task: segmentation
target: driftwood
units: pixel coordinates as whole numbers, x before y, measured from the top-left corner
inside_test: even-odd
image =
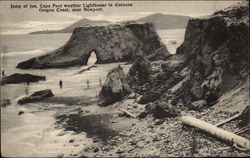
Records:
[[[239,134],[244,132],[250,129],[250,126],[246,126],[242,128],[235,132],[235,134]]]
[[[210,134],[227,142],[230,143],[241,146],[249,150],[250,150],[250,141],[247,139],[243,137],[237,135],[231,132],[224,130],[206,122],[195,118],[191,116],[182,116],[181,119],[184,124],[198,128]]]
[[[134,118],[136,118],[136,116],[128,111],[124,109],[120,108],[119,110],[124,112],[126,114]]]
[[[98,67],[95,65],[91,65],[93,66],[90,66],[87,68],[81,70],[77,73],[75,74],[80,74],[86,71],[88,71],[92,68]]]
[[[215,127],[216,125],[217,127],[222,125],[235,119],[239,117],[242,113],[239,113],[225,120],[223,120],[223,121],[216,124],[215,123]]]

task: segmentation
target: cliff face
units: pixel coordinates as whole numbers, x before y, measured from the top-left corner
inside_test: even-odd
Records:
[[[166,60],[162,63],[158,63],[160,70],[151,76],[155,76],[147,80],[144,86],[140,85],[136,86],[132,84],[132,89],[139,91],[133,87],[145,87],[140,91],[144,91],[140,102],[145,103],[152,102],[156,105],[160,102],[167,102],[175,107],[183,106],[186,107],[192,105],[191,103],[196,101],[203,100],[202,103],[206,102],[210,106],[214,104],[219,97],[224,93],[241,84],[244,83],[249,75],[248,69],[249,59],[249,49],[248,45],[249,41],[249,26],[248,5],[242,5],[218,12],[207,19],[194,19],[190,20],[187,27],[183,44],[177,49],[177,53]],[[135,70],[129,72],[128,76],[131,78],[132,74]],[[136,72],[143,72],[141,69]]]
[[[100,26],[92,26],[76,28],[73,33],[69,41],[65,45],[58,49],[45,55],[39,56],[26,61],[22,62],[17,65],[17,68],[25,69],[34,68],[32,69],[41,68],[59,68],[72,66],[77,65],[86,65],[91,52],[95,52],[97,57],[97,64],[110,63],[114,62],[129,61],[135,59],[136,56],[141,55],[148,55],[157,54],[157,56],[151,60],[158,59],[162,59],[169,54],[164,44],[162,44],[155,30],[154,25],[150,23],[140,24],[130,23],[118,25]]]

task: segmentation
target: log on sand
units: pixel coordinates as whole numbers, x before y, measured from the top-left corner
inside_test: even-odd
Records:
[[[200,129],[214,136],[234,145],[238,145],[247,149],[250,150],[250,141],[247,139],[243,137],[237,135],[231,132],[224,130],[206,122],[195,118],[191,116],[183,116],[182,115],[181,120],[183,123],[183,124],[195,127]]]

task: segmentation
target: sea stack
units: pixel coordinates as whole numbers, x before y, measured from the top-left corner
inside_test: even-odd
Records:
[[[129,86],[126,79],[125,74],[122,67],[120,66],[114,68],[108,73],[107,78],[99,94],[99,106],[106,106],[121,100],[127,95],[131,93],[132,91]]]

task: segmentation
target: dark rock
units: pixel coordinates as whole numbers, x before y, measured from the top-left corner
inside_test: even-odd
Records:
[[[148,92],[145,92],[138,102],[140,104],[145,104],[151,102],[153,102],[160,98],[161,93],[160,92],[156,93],[158,92],[146,91]]]
[[[41,80],[44,81],[46,80],[46,77],[44,76],[40,76],[29,74],[22,74],[16,73],[9,76],[5,76],[7,77],[2,78],[1,83],[1,85],[6,84],[24,83],[31,82],[37,82]]]
[[[159,119],[167,117],[174,117],[178,116],[178,112],[171,104],[163,102],[159,102],[161,103],[156,103],[152,111],[154,118]]]
[[[131,93],[131,90],[126,80],[125,75],[121,66],[118,66],[111,70],[112,71],[108,73],[107,78],[99,94],[99,106],[106,106],[121,100],[126,96]]]
[[[121,24],[102,26],[88,26],[76,28],[73,33],[69,41],[63,46],[56,50],[41,56],[33,58],[18,64],[16,68],[27,69],[57,68],[61,68],[68,67],[78,65],[86,65],[89,58],[92,52],[95,52],[97,59],[96,63],[99,64],[127,61],[131,61],[135,59],[137,55],[145,55],[156,54],[153,59],[165,58],[169,53],[164,44],[160,40],[155,29],[153,24],[151,23],[138,24],[134,23],[124,23],[126,24]]]
[[[1,107],[6,107],[10,105],[11,103],[9,99],[2,99],[1,102]]]
[[[208,92],[208,93],[205,97],[206,101],[210,107],[211,106],[215,104],[216,102],[217,104],[217,101],[219,97],[218,93],[215,91],[210,91],[212,92]]]
[[[25,112],[21,111],[17,113],[19,114],[17,115],[21,115]]]
[[[143,91],[141,87],[140,89],[140,86],[148,82],[150,78],[151,72],[151,66],[150,62],[147,58],[143,56],[139,56],[135,62],[131,67],[129,70],[128,74],[126,76],[127,81],[131,88],[136,91]]]
[[[23,104],[30,103],[42,100],[43,99],[48,98],[54,96],[54,95],[50,89],[45,89],[47,90],[43,90],[35,92],[31,95],[27,97],[21,98],[23,99],[18,100],[18,104]]]
[[[250,124],[250,105],[246,106],[246,107],[243,111],[239,118],[241,121],[239,124],[241,126],[245,126],[249,124]]]
[[[73,143],[75,140],[73,138],[69,140],[69,143]]]
[[[98,152],[99,150],[100,149],[96,147],[93,151],[94,152]]]
[[[142,119],[147,117],[148,113],[144,112],[141,112],[138,117],[140,118],[138,119]]]

